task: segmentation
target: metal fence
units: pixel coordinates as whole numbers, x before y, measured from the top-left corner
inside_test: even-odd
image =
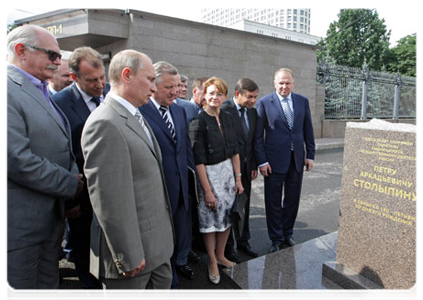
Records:
[[[359,119],[378,118],[385,119],[416,118],[416,78],[394,74],[371,71],[365,65],[362,69],[340,66],[323,62],[318,65],[317,74],[317,80],[321,83],[325,85],[325,119]]]

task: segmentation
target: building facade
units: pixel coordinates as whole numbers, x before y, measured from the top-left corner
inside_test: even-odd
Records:
[[[248,20],[286,29],[305,34],[310,34],[310,9],[202,9],[202,22],[220,26],[229,27],[244,20]]]

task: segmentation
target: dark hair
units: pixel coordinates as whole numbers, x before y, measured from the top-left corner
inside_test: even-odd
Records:
[[[209,79],[205,77],[199,77],[201,78],[197,78],[193,81],[192,85],[192,89],[197,88],[199,90],[201,90],[203,83],[207,81]]]
[[[253,92],[259,89],[258,85],[252,80],[248,78],[242,78],[238,80],[235,87],[235,91],[238,91],[241,96],[244,92],[245,91]]]
[[[97,69],[97,68],[104,67],[103,62],[101,55],[97,51],[90,47],[84,46],[85,47],[80,47],[75,49],[70,56],[68,62],[69,67],[71,72],[75,74],[79,79],[80,75],[80,64],[82,60],[87,60],[91,65],[92,66]]]

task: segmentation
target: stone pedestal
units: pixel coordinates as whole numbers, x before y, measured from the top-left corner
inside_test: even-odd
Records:
[[[367,123],[348,123],[346,129],[344,155],[344,168],[343,173],[336,263],[326,263],[323,267],[323,275],[328,277],[336,283],[346,288],[372,288],[405,289],[412,288],[416,281],[416,129],[414,125],[398,124],[393,124],[378,120],[373,120]]]

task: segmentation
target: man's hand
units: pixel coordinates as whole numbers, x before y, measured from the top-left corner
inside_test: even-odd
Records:
[[[78,184],[76,194],[75,192],[74,198],[75,198],[79,195],[82,190],[84,186],[84,181],[82,180],[83,176],[82,174],[75,174],[76,177],[77,175],[78,180]]]
[[[65,214],[66,218],[71,219],[75,219],[79,218],[81,214],[80,205],[77,205],[77,206],[65,211]]]
[[[314,161],[312,160],[307,159],[305,162],[306,171],[310,171],[313,167],[314,165]]]
[[[256,179],[258,175],[258,171],[256,170],[252,170],[251,173],[251,180],[255,180]]]
[[[261,167],[260,168],[260,173],[265,177],[269,176],[272,172],[272,168],[271,170],[270,164],[266,164],[268,165],[265,165]]]
[[[139,265],[133,270],[129,272],[125,272],[124,271],[123,276],[128,277],[135,277],[135,275],[141,272],[145,267],[145,259],[143,259]]]

